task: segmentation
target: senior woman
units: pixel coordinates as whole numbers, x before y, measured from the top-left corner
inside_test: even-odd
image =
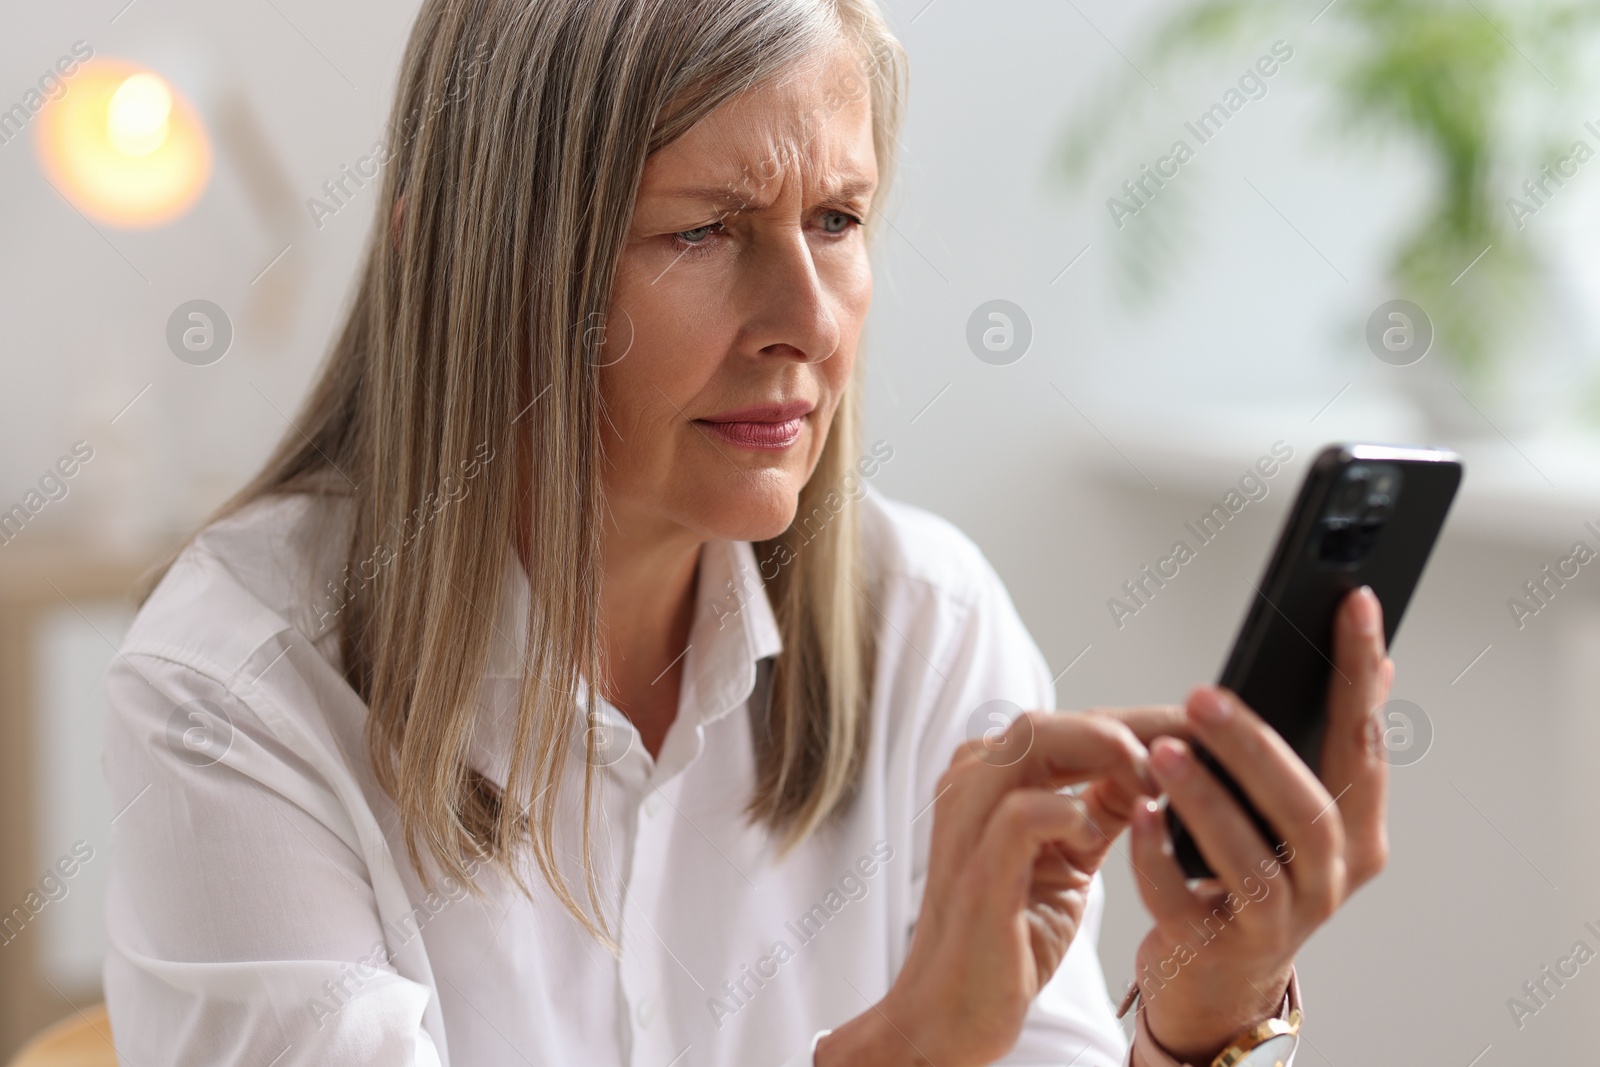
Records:
[[[378,217],[344,330],[290,433],[259,475],[177,555],[145,603],[111,675],[107,765],[117,807],[106,990],[120,1053],[127,1064],[622,1065],[1162,1064],[1284,1061],[1299,1017],[1295,951],[1384,860],[1384,775],[1372,714],[1391,682],[1375,598],[1359,591],[1341,609],[1330,730],[1319,778],[1228,693],[1197,686],[1184,707],[1055,714],[1052,677],[991,566],[953,526],[868,488],[894,446],[859,440],[859,337],[872,292],[867,235],[885,197],[903,92],[904,58],[871,0],[425,0],[401,73]],[[1130,1048],[1105,985],[1094,945],[1105,901],[1098,868],[1130,825],[1129,854],[1154,925],[1135,962],[1141,997]],[[1163,796],[1185,818],[1219,876],[1185,882],[1155,804]],[[1269,844],[1182,737],[1201,738],[1282,832]],[[1001,700],[1033,710],[968,741]]]

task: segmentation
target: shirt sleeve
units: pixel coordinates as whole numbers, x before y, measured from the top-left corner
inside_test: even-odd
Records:
[[[1012,717],[1024,710],[1055,710],[1055,688],[1047,663],[1017,613],[997,573],[980,557],[980,580],[974,583],[966,610],[932,657],[946,676],[934,700],[935,712],[920,748],[919,798],[926,805],[957,747],[981,730],[999,725],[993,714]],[[1062,963],[1031,1005],[1015,1047],[997,1063],[1013,1067],[1066,1067],[1120,1067],[1127,1061],[1128,1041],[1115,1015],[1098,955],[1098,938],[1106,902],[1104,882],[1097,873],[1092,883],[1081,926]],[[920,901],[925,885],[932,819],[920,819],[915,828],[914,898]]]
[[[783,1063],[780,1067],[814,1067],[815,1049],[822,1039],[831,1033],[832,1029],[825,1029],[817,1032],[813,1035],[807,1047]]]
[[[106,909],[110,942],[104,975],[108,1007],[121,1062],[195,1067],[330,1064],[440,1067],[441,1053],[422,1022],[433,990],[400,974],[393,965],[361,845],[347,810],[320,774],[275,736],[248,704],[202,670],[153,655],[119,656],[108,674],[105,767],[113,798],[112,883]]]

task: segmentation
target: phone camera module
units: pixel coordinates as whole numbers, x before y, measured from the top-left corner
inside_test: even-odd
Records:
[[[1314,552],[1321,562],[1338,567],[1352,567],[1360,563],[1371,551],[1387,520],[1392,514],[1400,480],[1398,469],[1357,465],[1348,469],[1329,495],[1328,505],[1320,521],[1314,543]]]
[[[1353,518],[1359,511],[1368,494],[1369,488],[1368,473],[1364,468],[1356,467],[1350,469],[1341,485],[1335,490],[1333,512],[1338,516]]]

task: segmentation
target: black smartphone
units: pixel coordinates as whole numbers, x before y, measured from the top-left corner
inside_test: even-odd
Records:
[[[1444,522],[1464,473],[1460,457],[1446,450],[1339,443],[1325,447],[1309,469],[1261,580],[1254,584],[1250,605],[1218,682],[1264,718],[1314,771],[1318,768],[1326,718],[1326,698],[1333,667],[1333,626],[1338,606],[1349,592],[1365,584],[1374,590],[1382,607],[1386,642],[1391,643]],[[1190,834],[1169,805],[1166,815],[1177,858],[1189,879],[1215,876]],[[1197,758],[1218,776],[1251,815],[1269,846],[1276,849],[1284,840],[1247,800],[1239,786],[1200,744],[1193,745]]]

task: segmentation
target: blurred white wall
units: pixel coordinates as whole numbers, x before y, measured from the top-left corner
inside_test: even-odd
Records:
[[[1600,918],[1600,875],[1590,851],[1600,579],[1588,578],[1518,633],[1503,602],[1600,516],[1600,463],[1570,413],[1594,339],[1600,264],[1600,171],[1588,174],[1537,220],[1554,263],[1559,313],[1514,345],[1522,417],[1506,439],[1492,427],[1440,442],[1407,402],[1406,379],[1365,350],[1360,332],[1370,310],[1389,297],[1384,259],[1394,235],[1415,213],[1428,173],[1403,146],[1361,150],[1331,134],[1314,71],[1330,20],[1312,23],[1320,2],[1260,40],[1152,89],[1139,81],[1143,118],[1075,193],[1052,175],[1050,159],[1067,118],[1125,65],[1164,0],[896,0],[885,5],[912,58],[913,93],[897,188],[876,262],[877,303],[868,327],[869,432],[897,450],[878,485],[961,524],[993,559],[1054,670],[1062,707],[1175,699],[1216,672],[1295,481],[1322,442],[1349,437],[1450,443],[1469,457],[1462,502],[1397,642],[1397,695],[1423,706],[1436,732],[1426,759],[1394,771],[1394,865],[1313,942],[1302,962],[1311,1022],[1300,1063],[1462,1063],[1568,1062],[1593,1046],[1586,1015],[1600,1004],[1600,978],[1583,975],[1519,1032],[1504,1003]],[[237,167],[220,157],[210,191],[183,221],[146,234],[91,227],[43,181],[27,141],[0,146],[0,353],[0,506],[19,498],[76,439],[91,441],[98,456],[24,536],[84,530],[126,541],[180,530],[239,482],[283,430],[336,322],[370,218],[370,196],[313,229],[308,216],[285,238],[254,211]],[[17,7],[0,38],[0,102],[8,103],[74,41],[159,66],[203,106],[245,92],[299,202],[378,137],[414,4],[296,0],[220,5],[184,0],[110,0],[90,5]],[[1172,186],[1189,208],[1164,298],[1132,308],[1117,299],[1118,232],[1103,202],[1280,37],[1297,55]],[[1104,602],[1278,439],[1293,446],[1297,460],[1160,598],[1119,631]],[[190,298],[212,299],[231,314],[239,333],[227,358],[203,369],[174,360],[162,336],[170,311]],[[968,316],[994,298],[1020,305],[1033,327],[1031,350],[1012,366],[984,364],[967,347]],[[1103,960],[1119,993],[1145,920],[1124,861],[1114,857]],[[262,312],[260,290],[287,275],[301,287],[291,315]],[[52,777],[62,795],[92,789],[93,758]],[[40,865],[52,860],[79,830],[42,826]],[[1573,116],[1600,117],[1600,99],[1573,100]]]
[[[1144,120],[1073,196],[1047,178],[1056,131],[1105,79],[1123,74],[1143,27],[1165,3],[972,3],[916,0],[897,9],[913,63],[912,111],[895,226],[880,254],[872,336],[873,432],[898,446],[881,486],[953,518],[989,552],[1055,671],[1061,707],[1181,700],[1190,685],[1214,679],[1306,460],[1325,442],[1348,438],[1452,444],[1468,458],[1468,478],[1450,527],[1396,641],[1397,696],[1420,705],[1434,726],[1434,746],[1418,764],[1393,768],[1392,867],[1313,941],[1301,961],[1310,1021],[1298,1063],[1566,1063],[1591,1050],[1600,983],[1577,979],[1519,1031],[1505,1001],[1588,934],[1581,924],[1600,915],[1600,870],[1586,844],[1597,804],[1594,773],[1600,583],[1576,584],[1518,633],[1504,602],[1600,517],[1600,457],[1570,412],[1592,352],[1600,283],[1600,175],[1573,185],[1537,221],[1552,259],[1559,318],[1512,342],[1520,418],[1504,438],[1490,425],[1443,440],[1408,403],[1407,372],[1375,360],[1361,336],[1368,314],[1389,297],[1385,266],[1395,232],[1411,223],[1429,174],[1402,146],[1361,151],[1331,133],[1317,78],[1321,1],[1275,32],[1146,95]],[[1189,198],[1165,298],[1142,307],[1118,302],[1115,252],[1144,218],[1114,230],[1104,203],[1280,37],[1297,55],[1166,190]],[[1148,606],[1119,630],[1105,603],[1279,439],[1295,447],[1296,462]],[[1133,976],[1133,951],[1148,925],[1126,859],[1114,855],[1106,873],[1113,897],[1101,954],[1115,992]],[[967,315],[995,297],[1021,305],[1034,326],[1033,348],[1012,366],[984,365],[965,345]],[[1594,95],[1569,102],[1575,131],[1600,111]]]

